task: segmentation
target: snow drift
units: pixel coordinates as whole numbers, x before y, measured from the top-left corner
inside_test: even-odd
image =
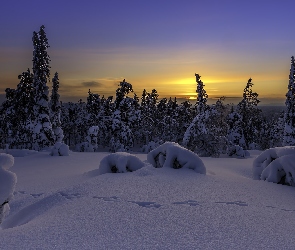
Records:
[[[177,169],[181,168],[185,168],[192,169],[201,174],[206,174],[206,170],[205,166],[202,161],[198,156],[198,155],[182,147],[178,144],[173,142],[166,142],[147,154],[147,158],[148,162],[152,164],[154,167],[158,168],[165,167]]]
[[[132,172],[137,170],[141,168],[145,165],[139,158],[134,155],[124,152],[116,152],[118,153],[113,153],[103,158],[100,163],[99,168],[99,174],[112,173],[121,173]]]

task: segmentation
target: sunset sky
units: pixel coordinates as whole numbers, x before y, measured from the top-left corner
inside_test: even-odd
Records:
[[[89,88],[95,93],[106,96],[114,95],[119,81],[124,79],[133,85],[135,92],[140,96],[143,89],[150,91],[155,88],[162,97],[192,98],[196,96],[195,73],[200,73],[208,95],[212,98],[223,96],[240,99],[247,81],[251,76],[254,84],[253,91],[257,92],[262,99],[269,98],[264,102],[284,102],[287,89],[291,55],[295,55],[294,11],[295,7],[295,0],[250,0],[246,1],[234,0],[214,0],[210,1],[198,0],[119,0],[78,1],[54,0],[49,1],[37,0],[22,1],[22,0],[1,1],[0,30],[0,93],[3,99],[6,87],[15,88],[18,83],[18,75],[32,67],[32,33],[44,24],[50,47],[48,51],[51,58],[51,77],[55,71],[59,71],[61,100],[77,102],[81,97],[85,102]]]

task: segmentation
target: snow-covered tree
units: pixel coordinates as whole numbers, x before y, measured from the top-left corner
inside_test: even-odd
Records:
[[[129,113],[131,105],[134,99],[127,96],[130,92],[134,92],[131,84],[125,81],[125,79],[119,83],[119,87],[116,91],[115,108],[115,112],[113,113],[111,129],[112,133],[112,137],[110,141],[110,149],[112,152],[121,151],[127,151],[133,146],[134,140],[134,136],[131,130],[131,117]]]
[[[228,114],[227,119],[228,129],[227,134],[227,138],[230,144],[234,145],[238,145],[243,148],[246,148],[245,140],[243,132],[243,124],[242,117],[239,113],[235,111],[233,106],[232,105],[231,112]]]
[[[179,126],[178,121],[178,106],[176,98],[173,101],[171,97],[166,103],[162,102],[162,106],[158,106],[162,108],[162,112],[159,112],[160,114],[161,119],[158,120],[157,127],[158,133],[161,140],[166,141],[176,142],[177,140],[177,131]]]
[[[124,152],[129,150],[133,145],[133,135],[131,130],[130,129],[122,119],[121,111],[117,110],[113,113],[112,122],[112,136],[110,142],[110,151],[113,152]]]
[[[99,121],[99,115],[101,108],[101,100],[100,95],[92,93],[89,88],[88,94],[86,106],[87,111],[89,115],[88,120],[88,126],[93,126],[98,125]]]
[[[61,118],[60,120],[61,112],[61,104],[60,99],[59,101],[60,96],[58,93],[59,86],[59,82],[58,73],[56,72],[52,80],[52,91],[50,103],[51,113],[51,118],[52,128],[54,135],[54,141],[57,142],[62,142],[64,137],[62,128],[61,127]]]
[[[177,107],[177,120],[178,128],[174,131],[177,143],[181,144],[183,139],[183,136],[185,132],[191,123],[196,114],[195,113],[195,109],[192,108],[192,104],[188,101],[190,100],[186,100]]]
[[[39,32],[34,32],[32,40],[33,40],[34,51],[33,52],[33,76],[34,74],[33,82],[35,103],[34,108],[33,120],[34,124],[33,133],[33,149],[38,150],[53,145],[54,141],[54,135],[52,129],[52,125],[50,121],[49,112],[50,114],[48,100],[49,102],[49,92],[47,82],[50,81],[50,65],[49,67],[50,58],[46,50],[49,48],[48,40],[46,36],[44,24],[40,28]]]
[[[197,85],[196,94],[197,92],[197,98],[195,106],[196,106],[197,112],[197,113],[201,113],[205,111],[208,108],[207,101],[208,96],[204,88],[205,85],[204,84],[201,79],[201,76],[199,74],[195,74]]]
[[[0,111],[1,117],[1,128],[3,141],[2,144],[2,148],[5,144],[9,145],[12,141],[14,137],[15,131],[16,126],[17,128],[15,109],[15,98],[16,90],[14,89],[7,88],[5,89],[6,95],[6,100],[2,103]]]
[[[242,119],[242,127],[245,140],[246,149],[253,149],[253,144],[257,144],[257,140],[259,132],[261,128],[262,119],[261,110],[257,108],[257,106],[260,101],[258,98],[258,94],[257,93],[252,91],[253,83],[251,78],[250,78],[247,83],[245,89],[244,87],[243,97],[242,101],[237,105],[237,112],[241,115]]]
[[[34,91],[33,86],[33,75],[29,69],[18,76],[20,82],[17,86],[15,93],[14,110],[15,114],[13,118],[17,120],[13,139],[10,144],[10,147],[15,148],[31,148],[32,146],[31,141],[32,143],[32,120],[34,100],[33,91]]]
[[[286,94],[286,100],[285,104],[286,106],[284,118],[285,122],[284,131],[283,142],[283,146],[294,146],[295,144],[295,63],[294,56],[292,56],[291,59],[291,65],[289,78],[288,91]]]
[[[141,104],[140,108],[141,112],[141,118],[140,131],[142,136],[141,137],[142,144],[145,144],[145,149],[147,146],[150,142],[154,144],[153,140],[155,140],[156,115],[157,109],[158,92],[154,89],[150,92],[147,92],[144,88],[141,99]]]
[[[207,97],[208,97],[204,88],[204,84],[200,79],[200,75],[195,73],[197,85],[197,89],[196,91],[198,94],[196,106],[197,112],[196,116],[191,123],[184,134],[182,144],[187,148],[197,153],[201,156],[219,156],[220,152],[219,144],[219,138],[214,135],[214,131],[211,130],[212,125],[211,123],[212,117],[216,115],[214,110],[209,108],[207,104]]]

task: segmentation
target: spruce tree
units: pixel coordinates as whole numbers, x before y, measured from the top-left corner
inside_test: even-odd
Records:
[[[195,73],[197,85],[197,89],[196,91],[198,94],[196,106],[197,114],[189,126],[184,134],[182,144],[190,150],[195,151],[198,155],[203,156],[219,156],[220,153],[219,148],[219,140],[215,136],[211,128],[212,112],[207,104],[207,100],[208,96],[205,91],[203,82],[200,79],[200,75]]]
[[[294,56],[292,56],[291,59],[291,65],[289,78],[288,91],[286,94],[286,98],[285,105],[286,105],[284,117],[284,123],[285,121],[283,140],[283,146],[295,146],[295,63]]]
[[[141,138],[142,144],[147,144],[152,141],[155,140],[155,131],[157,119],[156,120],[157,105],[158,95],[157,91],[153,88],[152,92],[148,92],[144,89],[143,93],[142,94],[140,110],[141,110],[141,122],[140,129],[142,136]]]
[[[29,69],[18,76],[20,82],[17,86],[15,93],[15,103],[14,107],[15,113],[15,119],[18,120],[16,129],[16,133],[14,139],[14,141],[11,146],[15,148],[23,148],[32,149],[32,121],[34,101],[33,75]]]
[[[197,85],[196,93],[198,94],[197,97],[196,103],[195,105],[198,113],[202,113],[203,112],[208,108],[207,101],[208,96],[204,88],[205,85],[204,84],[201,79],[201,76],[199,74],[195,74]]]
[[[258,144],[257,142],[259,132],[261,128],[262,124],[262,117],[261,110],[257,108],[258,103],[259,105],[260,100],[258,99],[258,95],[257,93],[252,91],[253,83],[251,78],[250,78],[247,83],[245,89],[244,87],[243,97],[242,101],[237,105],[237,111],[242,118],[242,127],[245,140],[245,143],[246,149],[254,149],[252,145]]]
[[[52,125],[50,121],[49,114],[49,103],[48,105],[49,97],[48,98],[49,92],[47,84],[47,81],[50,81],[50,65],[49,67],[50,58],[46,50],[49,48],[48,40],[46,36],[44,24],[40,28],[39,32],[34,32],[32,40],[33,40],[34,51],[33,52],[33,76],[34,74],[33,83],[35,101],[33,118],[34,122],[33,137],[33,148],[36,150],[40,150],[46,147],[53,145],[54,141],[54,135],[52,129]]]
[[[229,145],[229,146],[233,145],[237,145],[243,148],[246,148],[245,140],[243,132],[243,124],[242,117],[239,113],[235,111],[233,106],[232,105],[231,111],[226,118],[228,126],[227,137]]]
[[[61,104],[60,99],[59,101],[60,96],[58,93],[59,85],[59,81],[58,74],[57,71],[52,79],[52,91],[50,103],[51,113],[51,118],[52,128],[54,135],[54,142],[62,142],[64,137],[62,128],[61,127],[61,117],[60,119],[61,113]]]
[[[5,90],[6,96],[6,100],[2,103],[0,111],[1,117],[1,128],[3,135],[2,134],[3,140],[2,145],[3,147],[5,143],[6,144],[10,145],[13,140],[14,136],[16,133],[15,129],[17,126],[17,120],[14,118],[16,117],[15,110],[15,100],[16,89],[6,88]]]
[[[134,99],[127,96],[130,92],[134,92],[131,84],[125,81],[125,79],[119,84],[119,88],[116,91],[115,108],[115,112],[113,113],[111,129],[112,133],[112,137],[110,141],[110,149],[112,152],[123,151],[128,151],[134,144],[134,136],[131,129],[130,116],[129,112],[131,106]]]

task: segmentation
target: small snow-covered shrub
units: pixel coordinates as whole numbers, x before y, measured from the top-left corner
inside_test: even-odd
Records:
[[[261,180],[267,180],[265,181],[291,186],[295,186],[295,154],[290,154],[292,155],[285,155],[276,159],[269,164],[263,171],[261,175]]]
[[[288,176],[284,177],[284,175],[290,174],[294,177],[292,170],[295,166],[295,160],[292,166],[292,159],[295,159],[295,147],[289,146],[291,147],[281,147],[273,148],[266,150],[259,155],[253,162],[253,178],[258,180],[261,179],[279,183],[280,181],[272,181],[279,178],[289,178]]]
[[[69,149],[68,145],[65,144],[60,142],[59,142],[55,143],[55,144],[51,150],[51,151],[50,155],[53,156],[69,156]]]
[[[228,146],[227,151],[227,155],[233,157],[241,158],[245,158],[245,157],[250,155],[248,151],[243,149],[241,146],[237,145],[234,145],[232,144]]]
[[[139,158],[134,155],[124,152],[117,152],[115,153],[110,154],[102,159],[99,166],[99,174],[112,173],[121,173],[132,172],[137,170],[141,168],[146,164],[139,159]]]
[[[187,168],[192,169],[201,174],[206,174],[206,169],[202,161],[198,155],[182,147],[178,144],[173,142],[166,142],[157,148],[148,153],[147,158],[148,162],[152,164],[155,168],[165,167],[177,169],[182,168]]]
[[[14,157],[8,154],[2,153],[0,153],[0,224],[1,224],[5,216],[9,211],[9,201],[12,199],[17,179],[15,174],[7,170],[14,164]]]

